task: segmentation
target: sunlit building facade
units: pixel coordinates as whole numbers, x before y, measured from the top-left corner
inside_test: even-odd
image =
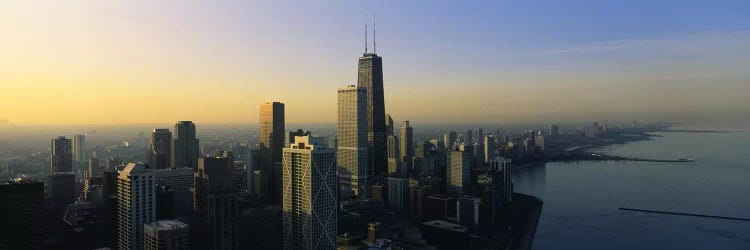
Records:
[[[283,166],[283,182],[284,192],[282,209],[283,213],[283,249],[335,249],[337,234],[337,189],[336,166],[336,154],[334,150],[328,149],[321,137],[295,137],[295,144],[284,149]]]

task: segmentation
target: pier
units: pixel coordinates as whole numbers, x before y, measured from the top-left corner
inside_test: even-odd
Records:
[[[667,211],[651,210],[640,209],[620,207],[619,210],[628,211],[632,211],[650,213],[664,214],[675,215],[688,216],[708,218],[721,219],[741,221],[750,221],[750,218],[729,217],[725,216],[720,216],[701,214],[690,213],[676,212]]]

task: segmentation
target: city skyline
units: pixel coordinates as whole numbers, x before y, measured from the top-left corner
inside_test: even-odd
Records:
[[[377,13],[378,54],[384,57],[385,110],[399,120],[451,122],[538,121],[540,115],[581,117],[587,119],[598,114],[667,114],[688,116],[710,112],[733,116],[750,113],[744,95],[750,88],[743,80],[749,76],[742,69],[750,53],[744,46],[750,39],[747,17],[738,12],[746,3],[726,1],[711,4],[687,1],[678,6],[658,3],[636,4],[579,2],[568,5],[556,3],[473,3],[460,6],[449,2],[307,3],[295,7],[286,2],[252,5],[244,3],[194,3],[192,7],[169,2],[153,7],[142,2],[116,3],[108,2],[56,3],[8,2],[0,21],[9,33],[0,44],[0,65],[4,70],[0,77],[0,125],[101,124],[167,123],[177,120],[192,120],[198,123],[256,123],[257,105],[269,101],[286,102],[288,122],[335,122],[336,98],[331,89],[356,82],[354,59],[364,53],[364,23],[372,23],[371,13]],[[431,86],[429,94],[417,99],[409,93],[417,93],[427,85]],[[466,91],[451,91],[457,86],[467,86]],[[235,108],[215,109],[217,105]]]
[[[750,57],[750,3],[739,1],[622,2],[589,0],[523,2],[501,1],[454,2],[445,0],[292,2],[198,1],[127,2],[79,0],[55,3],[12,0],[0,3],[0,28],[6,36],[0,40],[0,191],[0,221],[7,221],[0,236],[0,248],[61,249],[348,249],[730,249],[747,247],[750,200],[742,199],[750,188],[750,132],[750,104],[747,100]]]

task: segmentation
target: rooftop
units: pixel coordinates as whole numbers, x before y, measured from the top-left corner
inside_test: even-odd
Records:
[[[188,225],[184,223],[177,220],[158,220],[160,221],[156,221],[146,224],[146,226],[154,228],[158,230],[170,230],[187,228],[189,226]]]
[[[469,229],[468,228],[460,225],[445,221],[439,220],[431,220],[433,221],[429,221],[422,223],[422,225],[429,226],[442,229],[448,230],[456,232],[461,232],[461,233],[465,232]]]
[[[147,168],[146,164],[141,162],[137,162],[139,163],[130,163],[121,171],[124,172],[128,173],[131,172],[145,172]]]

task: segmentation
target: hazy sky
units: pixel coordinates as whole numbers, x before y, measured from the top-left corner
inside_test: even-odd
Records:
[[[378,54],[383,57],[386,109],[396,120],[437,121],[479,121],[544,120],[546,116],[659,113],[750,113],[750,1],[434,1],[9,1],[0,1],[0,119],[15,124],[81,124],[172,123],[178,120],[192,120],[198,123],[257,123],[259,104],[266,101],[286,102],[287,122],[335,122],[336,89],[356,82],[357,59],[364,50],[363,28],[366,15],[376,14]]]

